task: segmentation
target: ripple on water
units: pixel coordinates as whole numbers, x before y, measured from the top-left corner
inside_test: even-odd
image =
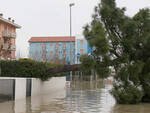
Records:
[[[20,102],[24,104],[23,108],[26,110],[21,112],[24,113],[150,113],[150,104],[127,105],[115,105],[115,101],[113,97],[110,95],[109,91],[111,90],[112,86],[108,84],[103,85],[102,83],[98,82],[77,82],[72,84],[74,86],[71,90],[71,88],[64,89],[64,92],[58,92],[64,94],[64,97],[60,97],[56,96],[57,97],[52,97],[51,94],[38,96],[36,97],[28,98],[24,101]],[[22,113],[18,111],[23,109],[16,107],[15,102],[11,101],[13,102],[0,103],[0,111],[2,111],[2,113],[10,113],[7,111],[14,111],[11,113]]]

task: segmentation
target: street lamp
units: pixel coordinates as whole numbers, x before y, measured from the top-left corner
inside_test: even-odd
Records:
[[[73,3],[71,3],[69,4],[70,8],[70,43],[71,41],[70,46],[70,65],[72,65],[72,11],[71,10],[72,6],[76,5]],[[70,73],[70,81],[72,81],[72,70]]]
[[[70,65],[72,65],[72,51],[71,53],[72,49],[72,9],[71,11],[72,6],[76,5],[73,3],[71,3],[69,4],[70,8],[70,41],[71,39],[70,43],[71,41],[70,46]]]

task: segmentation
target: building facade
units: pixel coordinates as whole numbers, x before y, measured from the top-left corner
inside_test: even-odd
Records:
[[[76,48],[75,46],[76,50],[76,53],[75,51],[76,57],[76,64],[79,64],[80,63],[79,58],[80,60],[80,56],[85,54],[90,55],[92,51],[90,46],[89,45],[87,40],[82,36],[77,36],[76,39]]]
[[[15,45],[16,35],[16,30],[17,28],[21,28],[21,27],[13,22],[15,21],[10,19],[12,18],[8,18],[8,20],[3,18],[3,14],[0,14],[0,59],[15,59],[16,43]]]
[[[66,64],[70,64],[71,61],[71,64],[75,64],[75,37],[69,38],[71,37],[32,37],[29,41],[29,57],[33,59],[38,61],[42,61],[54,63]]]

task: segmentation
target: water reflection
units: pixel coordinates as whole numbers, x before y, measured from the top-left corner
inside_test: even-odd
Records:
[[[57,92],[53,93],[52,92],[48,94],[39,95],[22,100],[16,101],[12,101],[1,103],[0,104],[0,113],[149,113],[150,109],[150,104],[129,105],[116,105],[115,102],[114,98],[110,95],[109,91],[112,87],[113,86],[109,84],[105,84],[101,81],[102,82],[73,82],[72,84],[72,88],[67,88]]]
[[[111,95],[109,94],[109,90],[110,90],[112,86],[107,84],[108,85],[103,85],[102,82],[95,82],[97,83],[89,82],[76,82],[72,84],[75,86],[75,87],[71,89],[67,89],[68,91],[67,92],[66,99],[68,99],[67,102],[69,103],[68,106],[68,110],[71,111],[75,111],[81,113],[79,112],[86,113],[110,113],[112,110],[112,108],[115,104],[115,102]]]

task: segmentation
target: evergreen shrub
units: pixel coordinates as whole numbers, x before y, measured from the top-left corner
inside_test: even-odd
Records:
[[[42,62],[38,62],[31,59],[20,59],[18,60],[12,60],[14,61],[8,60],[1,60],[0,62],[1,70],[1,74],[0,76],[3,77],[21,77],[36,78],[40,78],[42,80],[48,80],[48,78],[55,76],[59,75],[58,74],[52,75],[47,75],[46,72],[47,69],[50,68],[60,65],[58,64],[54,64]],[[59,76],[61,75],[60,73]]]
[[[141,88],[135,86],[130,84],[126,85],[120,85],[114,84],[114,87],[112,91],[111,92],[112,94],[115,98],[118,104],[136,104],[141,102],[142,100],[143,94],[143,90],[142,92]]]

